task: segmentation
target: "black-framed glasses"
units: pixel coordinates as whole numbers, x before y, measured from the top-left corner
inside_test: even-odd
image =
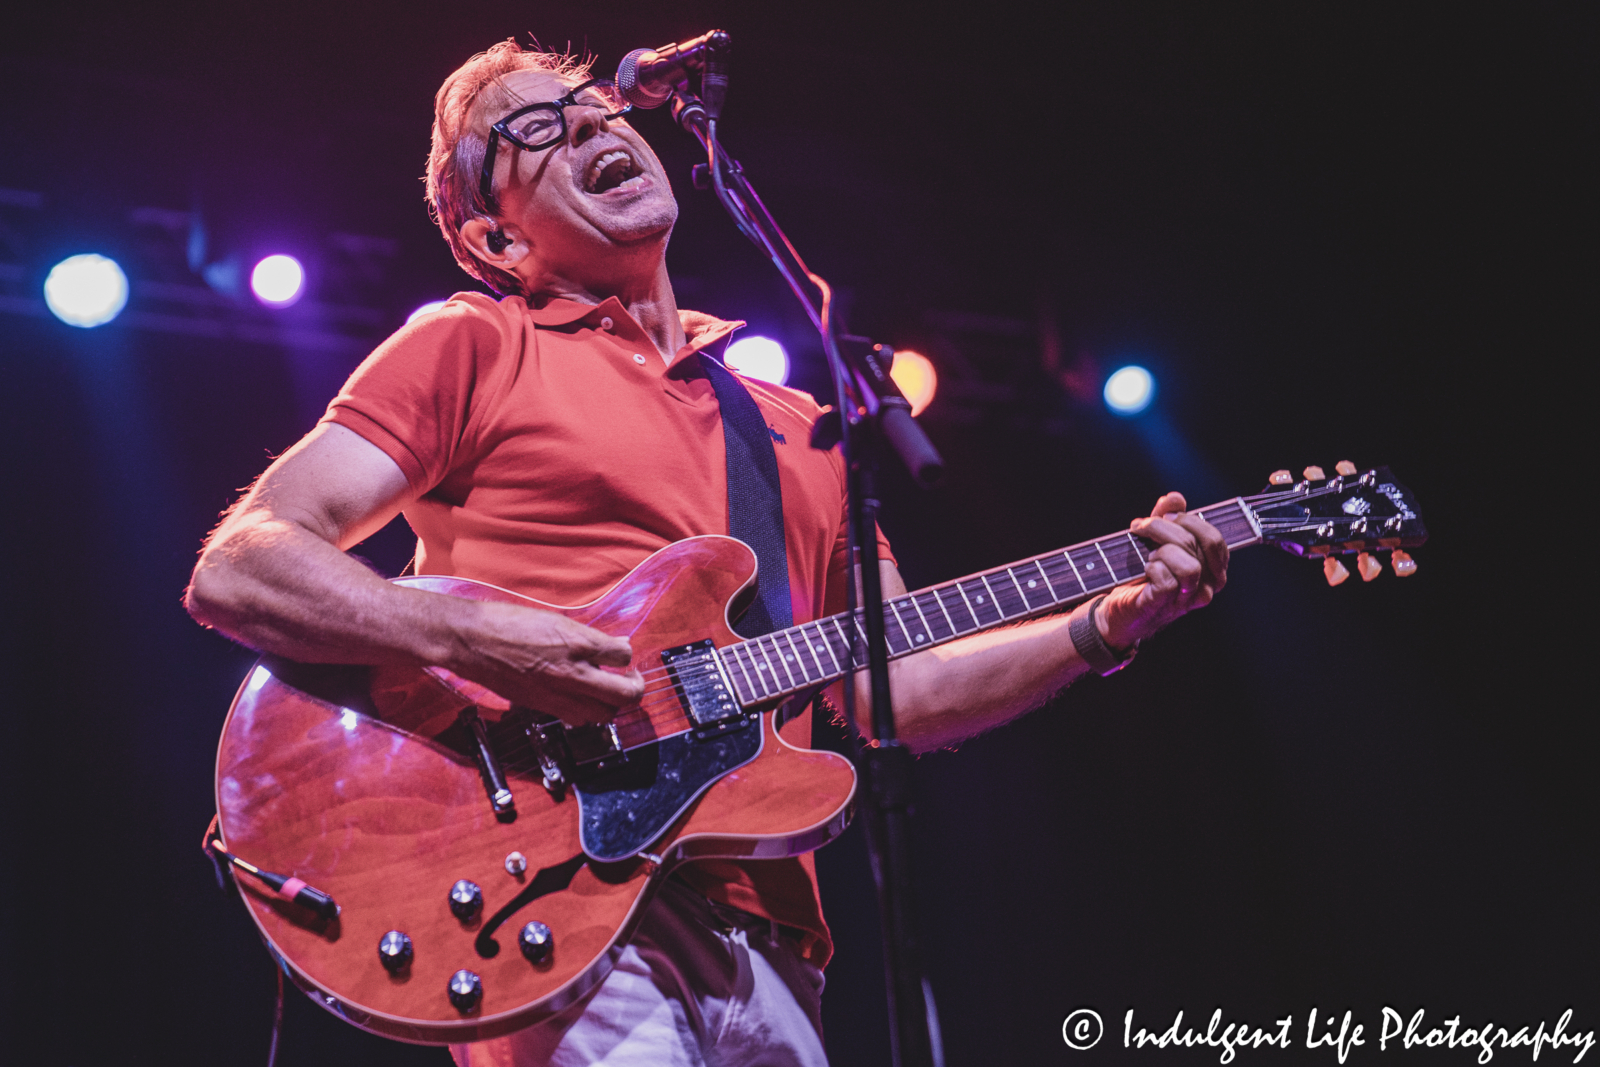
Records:
[[[607,121],[618,117],[633,109],[610,79],[592,79],[579,85],[558,100],[527,105],[513,112],[492,125],[481,171],[480,192],[484,205],[492,212],[498,210],[492,190],[492,183],[498,143],[502,138],[521,149],[534,152],[550,148],[564,140],[567,134],[566,108],[576,106],[593,107],[602,111]]]

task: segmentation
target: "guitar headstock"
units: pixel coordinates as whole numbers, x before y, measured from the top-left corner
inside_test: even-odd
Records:
[[[1296,555],[1323,558],[1325,575],[1332,586],[1342,583],[1351,573],[1338,556],[1356,555],[1356,570],[1366,582],[1377,577],[1382,568],[1374,553],[1388,550],[1395,573],[1403,577],[1415,573],[1416,564],[1407,550],[1424,544],[1428,535],[1412,493],[1394,478],[1386,466],[1360,471],[1353,463],[1341,460],[1331,478],[1319,467],[1306,467],[1298,481],[1288,470],[1275,471],[1265,492],[1244,499],[1256,517],[1264,542]]]

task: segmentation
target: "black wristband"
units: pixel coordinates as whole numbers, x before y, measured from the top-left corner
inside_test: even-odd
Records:
[[[1069,635],[1081,659],[1095,672],[1103,676],[1112,674],[1126,666],[1137,654],[1139,642],[1135,641],[1133,645],[1121,654],[1113,651],[1103,638],[1095,621],[1096,613],[1105,596],[1101,596],[1090,603],[1087,611],[1073,613],[1069,625]]]

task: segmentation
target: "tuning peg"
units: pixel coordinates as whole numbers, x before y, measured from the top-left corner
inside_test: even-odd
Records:
[[[1326,476],[1323,468],[1313,465],[1305,467],[1302,473],[1304,478],[1311,481],[1316,481],[1325,480]]]
[[[1354,463],[1348,460],[1341,460],[1335,466],[1336,473],[1342,476],[1348,476],[1356,474],[1358,469]]]
[[[1346,580],[1349,576],[1349,572],[1342,562],[1333,556],[1325,557],[1323,568],[1325,577],[1330,586],[1337,586]]]
[[[1273,472],[1269,477],[1269,484],[1274,485],[1288,485],[1293,483],[1293,477],[1290,471],[1286,469],[1282,469]]]
[[[1416,572],[1417,564],[1409,554],[1400,549],[1395,549],[1391,555],[1391,564],[1396,575],[1400,577],[1410,576]]]
[[[1381,574],[1381,563],[1368,552],[1359,552],[1357,558],[1357,570],[1364,582],[1370,582]]]

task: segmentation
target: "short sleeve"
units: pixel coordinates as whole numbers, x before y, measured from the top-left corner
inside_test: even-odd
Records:
[[[422,317],[390,336],[359,366],[330,405],[322,421],[339,424],[355,432],[385,452],[402,469],[412,489],[420,495],[434,487],[456,463],[470,429],[474,408],[481,407],[499,365],[508,355],[508,327],[494,300],[480,294],[460,293],[438,310]]]
[[[847,607],[846,566],[849,554],[848,510],[845,514],[840,524],[833,548],[827,578],[824,614],[832,614],[845,611]],[[889,542],[879,525],[877,529],[878,555],[881,562],[897,563]]]

